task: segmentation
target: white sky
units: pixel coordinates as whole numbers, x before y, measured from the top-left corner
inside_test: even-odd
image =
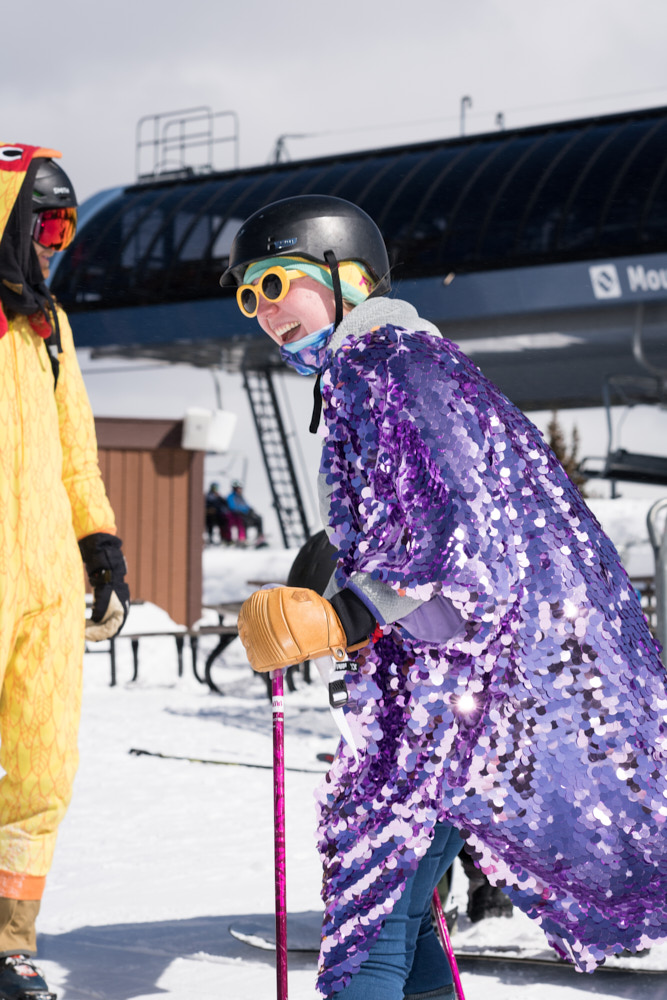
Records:
[[[224,0],[190,0],[178,4],[155,0],[117,0],[109,5],[86,0],[34,1],[30,4],[3,4],[2,127],[1,140],[52,146],[63,151],[63,162],[82,200],[102,189],[135,179],[135,126],[141,116],[204,105],[216,111],[235,111],[240,121],[240,166],[267,162],[279,135],[299,133],[312,137],[287,141],[291,159],[459,135],[461,96],[471,96],[473,104],[466,114],[466,132],[493,130],[499,110],[509,127],[667,104],[667,66],[663,52],[667,33],[667,2],[658,0],[452,0],[385,0],[381,3],[347,0],[306,4],[299,0],[247,0],[242,5]],[[231,165],[231,146],[220,146],[215,165],[221,169]]]

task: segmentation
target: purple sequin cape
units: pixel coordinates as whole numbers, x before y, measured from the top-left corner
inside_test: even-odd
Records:
[[[330,493],[331,540],[339,551],[338,583],[342,587],[352,572],[363,571],[416,599],[445,593],[466,620],[466,635],[441,644],[420,644],[395,627],[359,657],[359,672],[350,676],[348,715],[362,753],[359,766],[344,744],[317,795],[325,913],[318,989],[327,997],[341,989],[363,961],[440,819],[457,825],[492,884],[506,887],[514,903],[540,922],[552,946],[589,972],[610,953],[643,947],[667,933],[667,847],[663,833],[667,812],[666,676],[636,596],[614,548],[534,426],[453,344],[430,335],[387,325],[341,344],[323,378],[324,415],[328,429],[321,465]]]

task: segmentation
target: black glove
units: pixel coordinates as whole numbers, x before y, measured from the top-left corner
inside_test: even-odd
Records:
[[[130,605],[129,588],[125,581],[127,567],[122,551],[122,540],[115,536],[105,533],[96,533],[79,540],[79,546],[93,592],[94,598],[92,617],[86,620],[85,637],[87,641],[98,641],[111,638],[119,632],[126,620]]]
[[[366,641],[374,631],[377,625],[376,619],[360,598],[350,590],[344,588],[333,596],[330,601],[339,618],[347,639],[348,648],[355,645]]]

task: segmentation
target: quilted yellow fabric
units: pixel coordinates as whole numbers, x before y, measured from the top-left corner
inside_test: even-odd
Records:
[[[0,764],[6,773],[0,781],[0,896],[28,899],[39,898],[51,863],[58,825],[69,803],[76,765],[84,636],[84,579],[77,539],[98,531],[115,533],[115,522],[99,471],[93,418],[74,349],[71,330],[64,312],[58,309],[62,347],[57,389],[44,340],[34,333],[26,317],[10,318],[0,339],[0,680]],[[0,231],[1,235],[32,155],[60,155],[37,147],[0,144]]]

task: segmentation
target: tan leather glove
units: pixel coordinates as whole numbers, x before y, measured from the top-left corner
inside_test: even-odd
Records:
[[[239,636],[244,645],[251,665],[256,672],[268,672],[329,654],[339,661],[346,659],[346,634],[331,603],[309,588],[278,587],[254,592],[243,604],[238,619]]]

